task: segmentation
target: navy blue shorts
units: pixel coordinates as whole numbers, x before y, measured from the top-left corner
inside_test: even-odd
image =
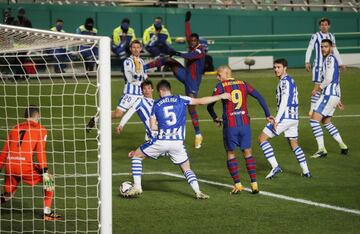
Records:
[[[186,68],[180,67],[178,69],[177,76],[176,74],[177,79],[185,85],[185,91],[186,95],[191,94],[193,94],[195,98],[196,97],[198,96],[198,93],[201,81],[201,77],[195,80],[192,79],[190,73]]]
[[[244,126],[232,128],[223,128],[223,136],[224,146],[227,152],[228,151],[235,151],[236,147],[240,147],[242,151],[243,150],[250,148],[251,148],[251,139],[252,137],[250,125],[246,125],[248,126]]]

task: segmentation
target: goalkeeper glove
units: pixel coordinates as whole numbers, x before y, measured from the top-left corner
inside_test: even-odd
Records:
[[[185,18],[185,22],[186,22],[190,21],[191,17],[191,13],[192,12],[188,11],[187,10]]]
[[[47,172],[43,173],[43,189],[47,191],[54,191],[54,180],[52,175]]]

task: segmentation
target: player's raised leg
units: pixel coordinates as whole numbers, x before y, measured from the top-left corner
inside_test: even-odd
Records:
[[[201,148],[203,139],[200,129],[199,122],[199,118],[198,114],[194,105],[190,105],[189,104],[188,109],[192,122],[195,132],[195,142],[194,144],[196,149],[197,149]],[[186,94],[191,97],[195,97],[195,95],[191,93],[190,94]]]
[[[263,130],[259,137],[259,142],[260,146],[263,151],[264,155],[270,164],[272,168],[271,170],[265,178],[267,179],[271,179],[277,174],[281,173],[283,171],[282,170],[277,161],[274,152],[272,145],[270,144],[268,140],[273,137],[275,136],[275,135],[272,130],[271,131],[273,125],[271,124],[267,124],[267,125]]]
[[[209,199],[210,197],[206,194],[202,192],[201,191],[195,174],[191,169],[189,160],[186,161],[180,165],[180,167],[188,183],[194,192],[197,199]]]
[[[298,142],[297,138],[293,137],[288,137],[288,142],[291,148],[294,153],[299,164],[302,170],[302,172],[301,174],[303,177],[310,178],[311,176],[309,169],[307,164],[305,155],[302,149],[298,144]]]
[[[348,148],[346,144],[344,143],[342,138],[338,130],[335,125],[331,122],[331,117],[329,117],[323,119],[324,126],[328,131],[331,136],[337,141],[341,150],[340,153],[344,155],[347,155],[348,153]]]

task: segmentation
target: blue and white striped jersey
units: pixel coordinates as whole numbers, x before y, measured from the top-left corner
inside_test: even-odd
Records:
[[[275,120],[278,124],[281,120],[285,119],[289,119],[298,120],[298,93],[296,85],[293,79],[288,75],[287,75],[280,79],[280,80],[278,84],[276,92],[277,104],[277,114]]]
[[[141,84],[147,77],[146,69],[144,67],[145,63],[144,62],[141,58],[138,58],[138,62],[140,63],[140,70],[136,72],[135,61],[134,63],[134,58],[132,55],[124,61],[124,66],[125,84],[123,93],[125,94],[138,95],[142,95]]]
[[[321,52],[321,41],[324,39],[329,39],[332,41],[333,45],[336,45],[336,42],[334,34],[328,33],[316,32],[318,33],[313,34],[309,43],[308,49],[306,53],[306,63],[310,63],[310,59],[311,55],[313,49],[315,49],[315,55],[314,59],[313,66],[317,68],[321,68],[322,66],[323,56]]]
[[[336,96],[340,97],[341,96],[340,87],[340,76],[339,65],[337,60],[334,55],[330,55],[325,58],[324,57],[322,72],[322,82],[320,85],[323,91],[322,92],[323,95],[332,96]]]
[[[119,125],[119,126],[124,127],[134,113],[137,112],[138,115],[141,121],[144,123],[146,132],[146,140],[151,139],[152,137],[152,132],[150,126],[150,115],[153,107],[154,101],[153,99],[144,97],[143,98],[139,98],[134,104],[126,113],[123,117]]]
[[[157,138],[163,140],[185,140],[186,120],[186,106],[191,104],[191,98],[186,96],[173,95],[169,96],[163,97],[155,101],[151,116],[151,117],[155,117],[158,123],[158,133]]]

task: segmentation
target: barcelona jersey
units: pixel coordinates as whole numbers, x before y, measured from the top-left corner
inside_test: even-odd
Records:
[[[222,100],[223,106],[223,116],[222,116],[224,128],[228,127],[231,128],[249,125],[250,123],[250,119],[248,115],[247,106],[247,95],[252,93],[254,90],[250,85],[243,81],[237,80],[231,78],[218,83],[214,90],[213,95],[219,95],[226,92],[231,94],[231,100]]]

